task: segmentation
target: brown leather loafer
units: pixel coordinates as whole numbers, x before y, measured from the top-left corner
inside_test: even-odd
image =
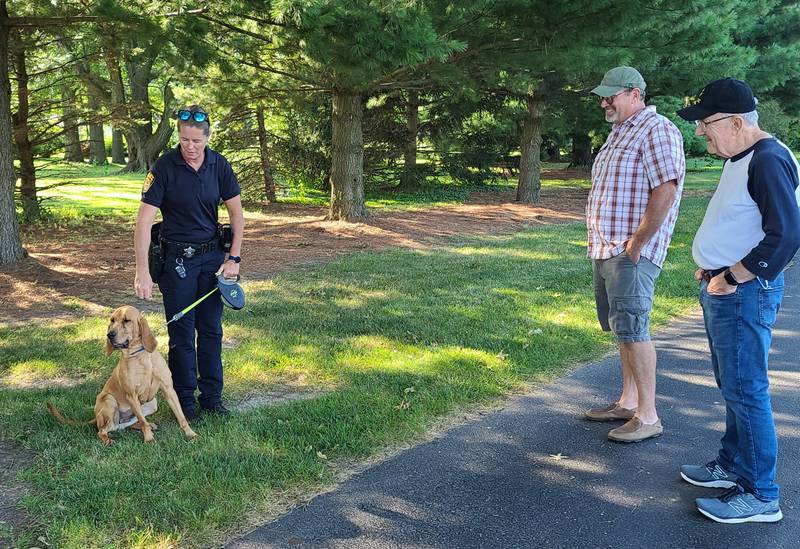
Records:
[[[644,424],[638,417],[634,417],[623,425],[615,429],[611,430],[608,434],[608,439],[619,442],[639,442],[646,439],[661,436],[663,432],[663,428],[660,419],[653,425]]]
[[[614,403],[602,408],[594,408],[586,411],[584,417],[588,420],[601,422],[619,420],[628,420],[634,417],[635,410],[632,410],[620,407],[618,403]]]

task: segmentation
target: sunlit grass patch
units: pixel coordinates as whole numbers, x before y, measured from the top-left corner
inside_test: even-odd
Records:
[[[583,223],[533,228],[511,235],[447,242],[435,248],[361,253],[319,267],[286,273],[270,281],[244,282],[249,304],[243,311],[225,311],[224,357],[227,401],[235,402],[255,393],[289,385],[317,396],[238,413],[230,420],[208,419],[194,426],[201,437],[187,442],[163,401],[153,420],[159,424],[155,445],[143,445],[140,432],[123,432],[111,448],[100,447],[91,428],[57,425],[43,407],[51,399],[69,418],[90,419],[95,396],[119,358],[103,356],[103,339],[109,313],[88,317],[76,314],[73,320],[0,329],[0,378],[73,378],[81,381],[73,387],[41,384],[5,385],[0,388],[0,434],[36,451],[38,458],[23,474],[35,492],[24,502],[29,513],[42,521],[47,542],[60,547],[92,547],[213,543],[255,510],[274,506],[288,492],[310,494],[333,481],[332,461],[357,460],[419,437],[445,413],[495,400],[533,380],[551,380],[572,364],[598,356],[614,346],[597,325]],[[694,306],[696,293],[690,243],[706,204],[704,197],[686,197],[673,244],[658,284],[653,321],[659,325]],[[154,312],[146,316],[167,355],[164,318]]]

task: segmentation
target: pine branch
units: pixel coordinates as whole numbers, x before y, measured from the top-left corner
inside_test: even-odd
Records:
[[[212,23],[216,24],[234,32],[248,36],[249,36],[263,42],[271,43],[272,41],[269,37],[265,37],[256,33],[228,24],[203,14],[199,17]]]
[[[203,39],[204,43],[222,53],[227,57],[232,58],[237,62],[255,69],[287,77],[300,82],[303,82],[312,86],[316,86],[317,82],[307,79],[298,76],[275,68],[269,65],[264,65],[256,61],[251,61],[238,57],[232,52],[213,42]]]
[[[98,16],[77,15],[75,16],[49,17],[35,17],[31,16],[13,17],[8,17],[6,20],[0,19],[0,24],[10,27],[35,27],[39,28],[46,27],[54,27],[68,25],[85,22],[98,22],[104,19]]]
[[[261,24],[279,27],[281,28],[285,28],[288,26],[272,20],[258,18],[254,16],[247,14],[236,14],[241,18]]]
[[[199,15],[203,14],[207,11],[207,7],[204,7],[196,9],[184,10],[182,9],[176,12],[169,12],[162,15],[169,18],[182,16],[187,15]]]

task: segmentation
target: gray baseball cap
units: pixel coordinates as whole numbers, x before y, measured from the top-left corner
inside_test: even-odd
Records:
[[[601,97],[609,97],[614,95],[624,89],[638,88],[642,91],[646,89],[646,84],[642,76],[635,68],[627,66],[620,66],[612,69],[605,73],[600,85],[590,92]]]

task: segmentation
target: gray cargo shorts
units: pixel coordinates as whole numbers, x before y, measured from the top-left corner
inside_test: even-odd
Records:
[[[642,342],[650,340],[650,314],[653,302],[655,282],[661,272],[660,268],[644,257],[640,257],[638,264],[634,264],[624,252],[607,260],[592,260],[594,286],[598,319],[603,331],[611,331],[619,342]]]

